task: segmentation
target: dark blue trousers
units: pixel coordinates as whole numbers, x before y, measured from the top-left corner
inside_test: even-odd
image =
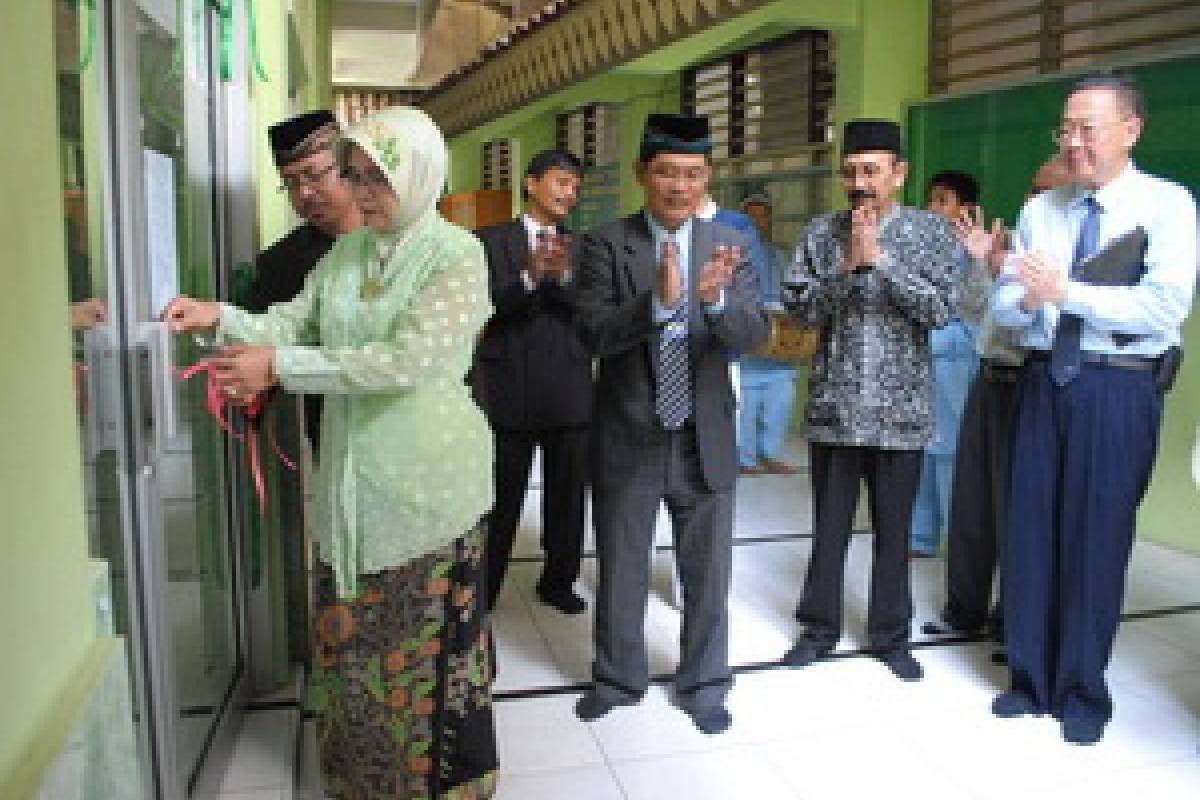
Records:
[[[1148,484],[1157,448],[1162,403],[1149,371],[1084,364],[1080,375],[1064,388],[1051,382],[1046,361],[1034,361],[1023,370],[1011,464],[1011,499],[1006,556],[1004,600],[1007,648],[1013,689],[1029,694],[1039,711],[1060,718],[1106,723],[1112,714],[1112,702],[1104,676],[1119,622],[1125,576],[1133,540],[1136,509]]]

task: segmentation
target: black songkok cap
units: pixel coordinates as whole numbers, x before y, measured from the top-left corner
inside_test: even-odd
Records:
[[[842,144],[842,155],[846,156],[866,152],[891,152],[900,158],[904,157],[900,126],[893,121],[877,119],[859,119],[849,121],[844,125]]]
[[[332,113],[327,110],[318,110],[293,117],[270,127],[267,131],[276,166],[281,167],[333,146],[340,135],[336,120]]]
[[[661,153],[675,153],[708,155],[713,150],[707,117],[676,114],[650,114],[645,125],[640,148],[639,161],[645,163]]]

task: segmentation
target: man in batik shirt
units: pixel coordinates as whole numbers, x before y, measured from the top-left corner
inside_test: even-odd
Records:
[[[822,330],[810,377],[806,419],[810,446],[810,470],[814,503],[814,542],[804,590],[796,615],[806,628],[783,662],[792,667],[803,667],[834,649],[841,635],[844,565],[861,481],[867,482],[874,550],[867,624],[868,645],[901,680],[918,680],[923,672],[909,651],[911,604],[908,539],[912,508],[920,472],[922,451],[933,439],[929,330],[943,325],[953,316],[957,245],[951,226],[932,213],[898,205],[894,199],[908,172],[897,124],[880,120],[854,120],[844,130],[840,180],[853,208],[816,218],[802,235],[784,301],[802,322]]]

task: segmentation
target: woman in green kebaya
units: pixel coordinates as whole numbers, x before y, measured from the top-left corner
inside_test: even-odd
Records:
[[[319,738],[326,793],[339,800],[399,797],[432,800],[492,797],[497,763],[491,712],[489,642],[481,604],[482,534],[480,519],[491,504],[491,436],[463,381],[476,337],[490,313],[483,250],[473,235],[443,220],[435,210],[448,161],[443,137],[429,118],[416,109],[394,108],[374,114],[347,130],[340,154],[344,177],[350,182],[367,225],[340,238],[312,272],[299,296],[257,315],[217,303],[177,297],[163,315],[174,331],[213,330],[228,347],[215,359],[216,379],[225,395],[237,402],[277,383],[289,391],[326,395],[316,498],[316,526],[320,538],[311,701],[319,715]]]

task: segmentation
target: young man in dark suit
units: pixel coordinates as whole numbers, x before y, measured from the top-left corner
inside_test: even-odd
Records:
[[[722,733],[732,721],[723,702],[733,679],[728,663],[728,600],[732,546],[733,502],[737,465],[730,360],[760,343],[768,332],[765,314],[757,303],[756,277],[747,256],[749,244],[741,234],[693,215],[709,181],[711,143],[706,119],[657,113],[648,119],[635,170],[645,193],[645,209],[585,235],[579,263],[579,325],[585,341],[599,358],[592,440],[592,479],[598,562],[593,688],[577,702],[576,714],[588,721],[640,699],[649,683],[644,623],[655,522],[660,503],[665,503],[671,519],[684,603],[680,666],[674,680],[675,700],[703,733]]]
[[[592,388],[590,358],[574,330],[575,287],[569,234],[562,222],[575,205],[583,166],[571,153],[553,150],[537,153],[529,163],[522,186],[527,209],[519,218],[477,231],[487,256],[490,292],[495,311],[485,329],[477,351],[475,385],[495,436],[495,503],[489,518],[488,561],[488,608],[493,608],[503,583],[525,497],[535,447],[541,448],[543,481],[542,545],[547,557],[536,591],[540,600],[566,614],[579,614],[587,607],[572,587],[578,576],[585,520],[586,450]]]

